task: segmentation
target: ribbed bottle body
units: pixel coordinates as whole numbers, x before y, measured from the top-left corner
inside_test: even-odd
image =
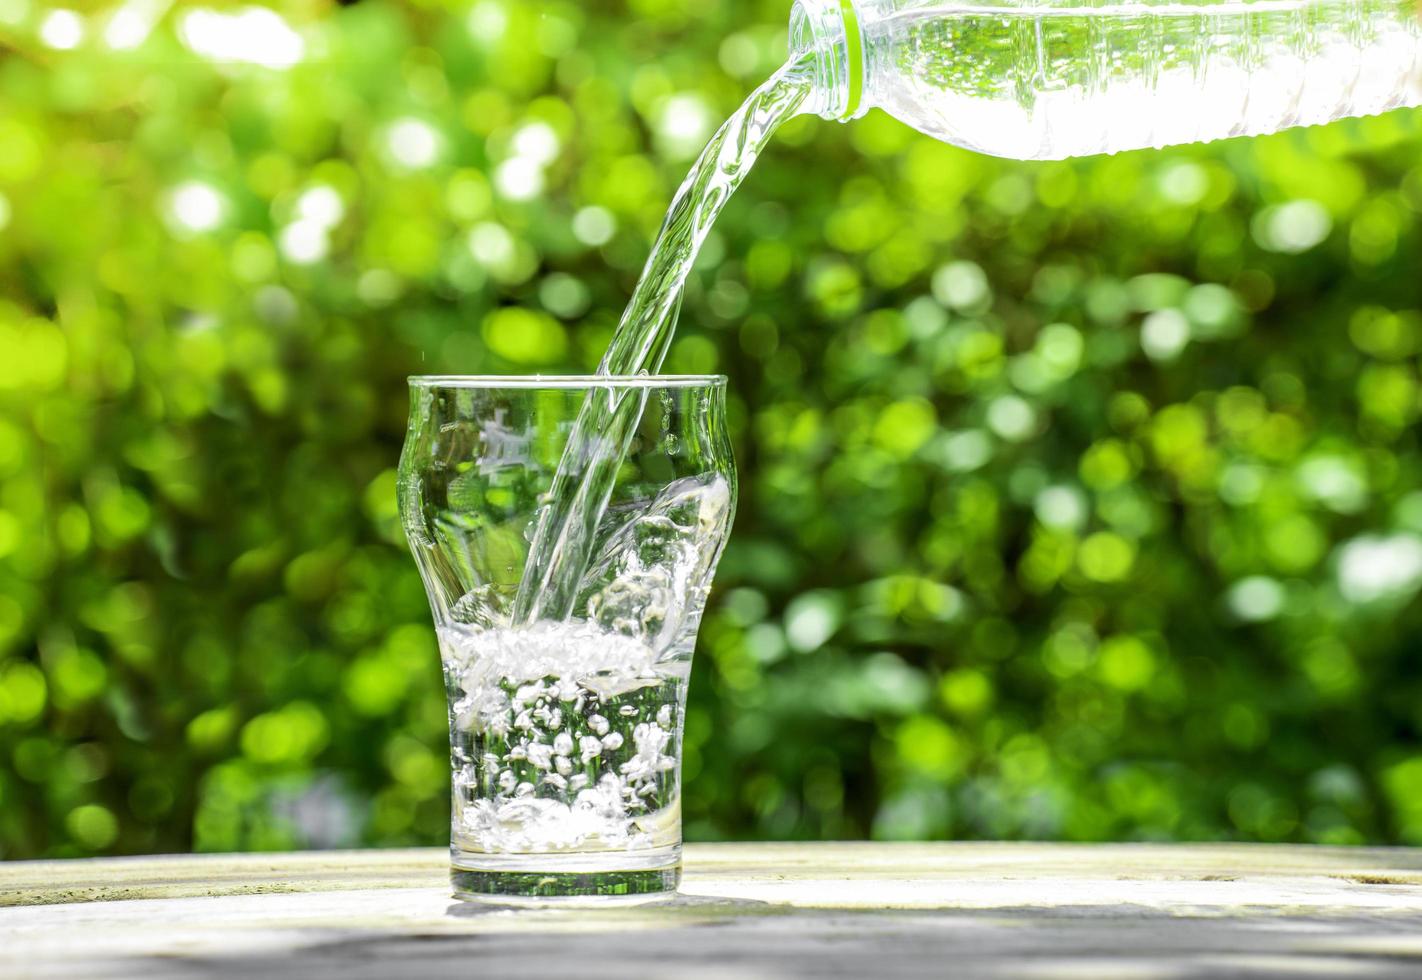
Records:
[[[862,91],[852,114],[875,105],[931,136],[985,153],[1024,159],[1053,159],[1254,134],[1422,104],[1422,18],[1416,0],[1267,0],[1181,3],[1133,1],[1092,6],[1074,1],[946,3],[941,0],[858,0],[841,8],[862,53]]]

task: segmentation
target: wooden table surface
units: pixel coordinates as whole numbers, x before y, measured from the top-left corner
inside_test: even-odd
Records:
[[[450,899],[445,852],[436,849],[136,858],[0,863],[0,977],[215,977],[388,978],[668,978],[879,977],[1165,978],[1188,976],[1422,976],[1422,850],[1249,845],[851,844],[689,845],[681,897],[656,905],[588,910],[496,909]]]

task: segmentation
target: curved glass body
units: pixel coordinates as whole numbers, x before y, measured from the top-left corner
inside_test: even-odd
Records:
[[[509,901],[522,898],[652,896],[675,889],[680,873],[680,754],[683,705],[695,638],[711,581],[732,520],[736,495],[734,466],[725,423],[724,377],[411,378],[410,421],[399,470],[399,501],[404,528],[426,586],[439,640],[448,695],[453,789],[451,851],[456,895]],[[630,444],[589,442],[582,468],[600,474],[599,453],[627,450],[593,534],[593,560],[582,574],[571,616],[528,622],[515,615],[530,539],[579,413],[588,398],[642,403]]]

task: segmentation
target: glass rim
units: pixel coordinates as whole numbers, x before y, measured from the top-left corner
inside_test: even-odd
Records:
[[[457,388],[498,389],[502,388],[549,389],[622,388],[626,389],[667,388],[724,387],[728,380],[726,375],[693,375],[687,374],[651,375],[644,374],[634,375],[409,375],[407,381],[411,388]]]

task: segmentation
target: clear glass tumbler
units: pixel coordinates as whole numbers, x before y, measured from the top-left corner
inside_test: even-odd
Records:
[[[674,892],[681,876],[680,765],[683,711],[695,638],[715,568],[729,531],[736,499],[735,470],[725,422],[725,377],[430,377],[411,377],[410,420],[399,469],[399,500],[404,529],[424,580],[439,640],[448,697],[452,776],[452,879],[456,897],[496,901],[643,898]],[[575,422],[589,398],[625,405],[629,397],[641,402],[640,418],[596,529],[570,617],[518,622],[516,601],[534,530]]]

